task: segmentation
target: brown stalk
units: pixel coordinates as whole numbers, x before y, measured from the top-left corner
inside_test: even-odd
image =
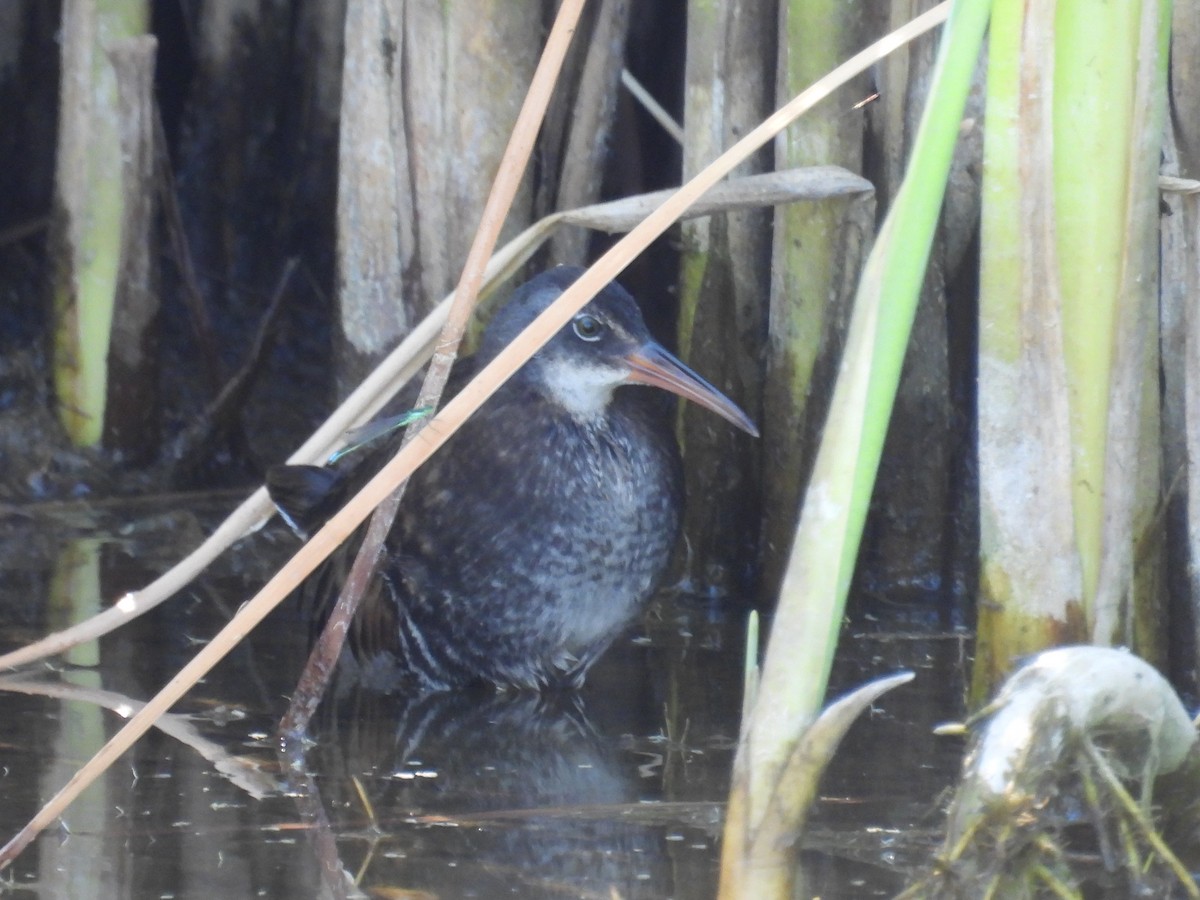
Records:
[[[213,443],[238,428],[238,415],[244,407],[248,396],[263,369],[267,352],[273,340],[276,327],[291,280],[299,261],[296,256],[286,260],[251,344],[240,367],[219,389],[195,422],[188,427],[178,441],[179,450],[173,464],[175,471],[189,471],[201,456],[209,455]]]
[[[13,669],[66,651],[79,644],[96,639],[149,612],[187,585],[210,563],[235,542],[259,527],[269,518],[272,508],[266,489],[261,486],[227,517],[214,532],[182,560],[142,589],[125,594],[114,604],[88,619],[0,656],[0,669]],[[401,384],[405,384],[427,359],[427,348],[435,342],[437,331],[443,324],[449,305],[448,300],[437,306],[297,451],[288,458],[288,463],[314,463],[324,458],[343,433],[378,410]]]
[[[229,515],[203,543],[148,586],[124,595],[118,602],[86,620],[0,656],[0,669],[15,668],[68,650],[81,643],[97,639],[153,609],[179,591],[229,546],[264,523],[273,509],[264,488],[259,488]],[[330,416],[304,444],[287,459],[291,463],[315,463],[327,457],[345,431],[371,418],[431,357],[454,294],[442,300]],[[812,167],[731,179],[717,186],[687,210],[684,217],[696,217],[720,212],[871,191],[872,185],[864,179],[838,167]],[[485,290],[511,276],[563,225],[616,233],[631,229],[673,193],[667,189],[552,214],[535,223],[499,249],[489,262],[485,274]]]
[[[416,408],[436,408],[449,377],[462,338],[473,311],[486,268],[525,171],[571,39],[586,0],[568,0],[559,9],[501,162],[467,258],[444,326],[416,402]],[[407,484],[406,479],[375,509],[369,528],[325,628],[311,652],[288,709],[279,726],[285,736],[294,737],[305,730],[326,689],[360,602],[380,563],[384,543],[393,523]],[[408,428],[402,446],[407,446],[425,426],[420,420]]]
[[[0,851],[0,869],[8,866],[17,855],[152,725],[318,566],[404,478],[441,446],[482,403],[577,312],[703,194],[798,117],[851,78],[914,37],[945,21],[951,2],[946,0],[912,21],[910,27],[889,35],[831,71],[771,116],[682,187],[606,253],[449,402],[426,426],[253,597],[241,607],[235,617],[140,711],[134,715]]]

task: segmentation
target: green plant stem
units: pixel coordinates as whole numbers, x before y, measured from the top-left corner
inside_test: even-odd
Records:
[[[1095,597],[1101,562],[1105,490],[1105,458],[1114,347],[1127,212],[1135,78],[1141,1],[1097,5],[1093,0],[1058,0],[1055,21],[1053,146],[1054,202],[1063,328],[1063,350],[1068,372],[1073,479],[1072,496],[1085,606]]]
[[[741,750],[750,760],[750,825],[753,830],[765,812],[775,780],[798,736],[813,721],[824,697],[847,593],[939,211],[962,114],[990,12],[990,0],[958,0],[946,24],[926,106],[907,175],[866,266],[856,298],[847,344],[823,441],[818,454],[785,577],[747,744]]]

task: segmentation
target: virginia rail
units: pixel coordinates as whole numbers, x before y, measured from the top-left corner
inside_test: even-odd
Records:
[[[697,402],[754,436],[757,428],[737,406],[652,340],[635,300],[612,282],[541,349],[412,477],[386,546],[382,575],[362,603],[350,639],[355,657],[377,683],[383,671],[420,689],[444,689],[477,681],[529,689],[580,685],[593,662],[641,611],[666,566],[681,525],[682,468],[669,409],[656,393],[631,387],[650,384]],[[303,531],[314,530],[359,488],[397,448],[394,438],[371,451],[350,455],[332,467],[280,466],[267,474],[271,496],[290,522]],[[559,266],[523,284],[484,330],[478,353],[455,364],[449,390],[462,385],[581,275],[582,269]],[[305,586],[322,622],[351,559],[345,551]]]

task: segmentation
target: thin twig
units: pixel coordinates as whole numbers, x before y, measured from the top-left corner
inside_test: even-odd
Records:
[[[476,301],[488,263],[531,156],[534,144],[574,31],[586,0],[572,0],[561,4],[484,207],[481,222],[471,246],[448,315],[416,403],[416,407],[435,409],[441,398]],[[295,735],[305,730],[325,691],[362,598],[377,569],[407,483],[406,479],[378,506],[337,601],[302,674],[280,728],[284,734]],[[407,446],[425,426],[425,417],[408,427],[402,446]]]
[[[1077,890],[1058,877],[1048,866],[1039,863],[1034,865],[1031,870],[1031,874],[1056,897],[1062,900],[1082,900],[1083,895]]]
[[[264,489],[259,489],[241,504],[208,539],[150,585],[123,596],[115,605],[88,619],[0,657],[0,669],[15,668],[66,651],[79,644],[99,638],[151,610],[177,593],[228,547],[264,523],[273,510]],[[428,361],[449,311],[453,293],[437,305],[298,450],[287,459],[289,463],[323,462],[347,430],[371,418]],[[714,187],[680,217],[688,218],[735,210],[872,191],[871,183],[838,167],[813,167],[735,178]],[[552,214],[536,222],[503,246],[489,261],[482,295],[512,276],[563,224],[614,233],[631,229],[672,193],[662,190]]]
[[[0,656],[0,669],[12,669],[64,652],[77,645],[101,637],[157,607],[192,581],[199,573],[236,541],[258,528],[269,518],[273,508],[265,488],[260,487],[228,516],[208,538],[176,565],[142,589],[126,593],[111,606],[91,618]],[[448,312],[448,298],[429,314],[299,449],[288,458],[289,463],[315,463],[322,460],[348,429],[374,414],[424,363]],[[494,270],[498,279],[511,259],[496,260]]]
[[[336,900],[366,897],[357,887],[357,880],[349,873],[341,859],[335,833],[331,823],[316,779],[304,764],[305,750],[301,739],[284,738],[278,750],[278,758],[290,792],[294,797],[307,833],[308,840],[319,865],[322,880],[330,896]]]
[[[9,227],[0,231],[0,247],[10,244],[47,230],[50,226],[52,219],[50,215],[36,217]]]
[[[684,145],[684,130],[665,109],[627,69],[623,69],[621,73],[621,83],[630,93],[679,145]]]
[[[262,371],[268,347],[293,275],[298,264],[298,258],[292,257],[286,261],[241,367],[230,377],[194,423],[185,430],[178,442],[176,469],[188,470],[194,460],[203,450],[234,425],[237,412],[246,403],[246,398]]]

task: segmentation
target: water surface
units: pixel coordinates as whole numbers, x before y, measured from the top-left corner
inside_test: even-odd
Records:
[[[148,734],[7,870],[2,891],[14,897],[67,898],[368,897],[707,898],[715,895],[720,820],[740,713],[744,612],[699,598],[672,596],[597,665],[583,693],[556,697],[473,693],[409,700],[347,689],[321,709],[303,752],[283,757],[273,733],[303,661],[304,627],[291,605],[280,609],[181,703],[170,731]],[[906,667],[917,670],[918,680],[884,698],[852,731],[825,780],[803,855],[807,894],[825,897],[891,896],[926,859],[940,824],[939,795],[956,774],[961,745],[930,734],[933,723],[961,715],[962,640],[929,631],[897,636],[850,625],[834,675],[837,692]],[[24,673],[0,695],[0,834],[5,841],[117,729],[130,703],[147,700],[232,614],[292,547],[282,534],[271,529],[247,541],[183,594],[107,639]],[[6,650],[81,618],[168,567],[217,521],[220,504],[172,501],[98,510],[72,505],[0,511],[0,646]]]

